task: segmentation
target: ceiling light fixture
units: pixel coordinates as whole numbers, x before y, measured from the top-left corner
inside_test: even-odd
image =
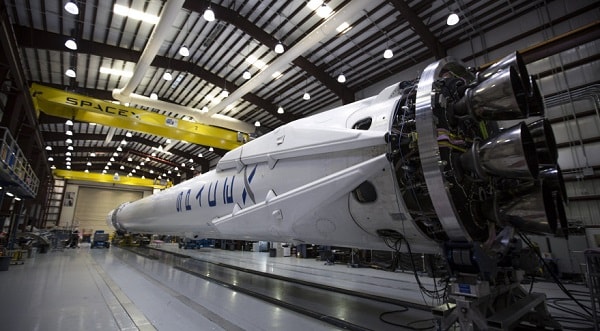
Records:
[[[73,50],[77,50],[77,44],[75,40],[76,39],[70,39],[66,40],[65,45],[68,49]]]
[[[89,160],[86,164],[88,166],[92,166],[92,164]]]
[[[53,161],[54,161],[53,157],[48,157],[48,161],[52,162]]]
[[[346,82],[346,78],[344,74],[342,73],[340,73],[337,78],[337,81],[340,83],[344,83]]]
[[[105,174],[108,172],[105,170],[103,170],[102,173]]]
[[[124,139],[119,143],[122,145],[126,145],[127,143],[128,142]]]
[[[210,152],[214,152],[214,148],[212,147],[213,146],[209,147],[208,151]]]
[[[90,155],[90,157],[95,157],[96,156],[95,152],[91,152]]]
[[[78,5],[73,2],[70,1],[65,4],[64,9],[69,13],[73,15],[78,15],[79,13]]]
[[[68,138],[65,140],[66,145],[67,144],[72,144],[73,143],[72,139]]]
[[[53,170],[57,169],[56,168],[55,164],[54,166],[53,164],[50,168]]]
[[[89,173],[89,170],[87,169],[84,170],[85,173]]]
[[[203,158],[203,154],[201,153],[199,153],[198,156],[199,158]]]
[[[128,131],[129,132],[126,132],[125,136],[129,138],[130,138],[134,135],[132,133]]]
[[[112,157],[108,160],[111,162],[115,162],[115,161],[114,157]]]
[[[72,151],[74,150],[74,147],[73,146],[69,146],[68,145],[67,150]]]
[[[65,164],[69,166],[71,165],[71,162],[69,161],[68,160]]]
[[[284,110],[282,106],[279,106],[277,110],[278,115],[279,114],[283,114],[284,112]]]
[[[280,54],[284,53],[285,50],[283,45],[280,41],[275,45],[274,49],[275,53]]]
[[[72,161],[71,157],[67,157],[66,156],[65,161]]]
[[[158,100],[158,95],[155,93],[151,93],[150,98],[152,100]]]
[[[388,48],[384,51],[383,56],[385,59],[389,59],[393,57],[393,51],[389,48]]]
[[[306,100],[310,100],[310,95],[309,93],[305,91],[303,95],[303,99]]]
[[[112,166],[112,162],[110,160],[108,163],[107,161],[107,166]]]
[[[46,145],[45,150],[50,151],[52,151],[52,147],[51,146],[47,146]]]
[[[260,127],[261,125],[259,121],[257,120],[254,124],[255,127]]]
[[[447,18],[447,22],[446,20],[447,25],[451,26],[455,25],[459,22],[460,18],[459,17],[456,13],[452,12],[451,12]]]
[[[132,162],[133,161],[132,157],[128,157],[127,160],[128,162]]]
[[[65,71],[65,75],[72,78],[76,78],[76,72],[71,68],[70,68]]]
[[[68,152],[65,153],[66,156],[72,156],[72,153],[68,151]]]
[[[320,17],[322,18],[326,18],[330,16],[333,12],[333,10],[327,4],[323,2],[316,10],[316,14]]]
[[[119,152],[123,151],[122,150],[121,146],[119,146],[119,148],[118,146],[116,150]]]
[[[247,80],[251,79],[252,75],[251,74],[248,70],[245,70],[242,75],[242,79],[243,78]]]
[[[164,80],[171,81],[173,79],[172,74],[168,71],[164,73],[162,77]]]
[[[215,20],[215,15],[210,6],[210,4],[206,10],[205,10],[203,14],[203,18],[208,21],[211,22]]]
[[[120,167],[121,170],[124,170],[125,168],[122,164]]]
[[[72,120],[68,119],[65,123],[65,125],[69,126],[73,126],[74,124]]]
[[[178,52],[181,56],[186,57],[190,55],[190,52],[188,48],[184,45],[182,46],[181,46]]]
[[[70,167],[72,166],[68,165],[65,167],[70,170],[72,168]]]

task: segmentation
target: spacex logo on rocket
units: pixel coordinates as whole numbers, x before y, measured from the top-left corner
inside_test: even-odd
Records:
[[[221,187],[219,184],[219,180],[217,180],[208,184],[202,184],[195,197],[198,203],[198,207],[203,207],[203,201],[205,201],[205,206],[214,207],[218,204],[217,192],[222,192],[222,199],[223,205],[234,203],[234,186],[236,175],[232,175],[230,180],[230,176],[226,176]],[[253,169],[249,175],[246,174],[247,167],[244,167],[244,187],[241,194],[242,205],[246,205],[246,199],[249,198],[253,204],[255,203],[254,194],[249,186],[255,175],[257,166],[255,165]],[[177,194],[176,205],[176,211],[179,212],[192,210],[192,206],[190,203],[190,197],[192,194],[192,189],[188,189],[187,191],[182,191]]]

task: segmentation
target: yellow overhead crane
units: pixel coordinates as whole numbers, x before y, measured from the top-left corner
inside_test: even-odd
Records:
[[[241,145],[243,141],[248,141],[247,134],[167,116],[135,108],[96,99],[85,96],[33,83],[30,92],[36,108],[36,112],[40,111],[53,116],[85,122],[102,124],[108,126],[175,139],[206,146],[210,146],[226,150],[231,150]]]
[[[73,171],[69,170],[55,169],[53,172],[54,176],[66,179],[90,181],[94,182],[115,184],[136,186],[149,187],[156,189],[164,189],[172,186],[172,182],[165,180],[148,179],[124,176],[119,176],[111,174],[93,173],[92,172],[86,173],[82,171]]]

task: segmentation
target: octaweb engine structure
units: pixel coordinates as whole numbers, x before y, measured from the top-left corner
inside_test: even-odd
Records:
[[[425,68],[417,80],[400,82],[383,90],[376,96],[286,124],[227,153],[213,170],[146,198],[119,206],[108,215],[108,222],[119,231],[184,235],[193,238],[214,238],[320,244],[415,253],[438,253],[444,257],[452,275],[448,301],[435,310],[444,329],[457,321],[465,329],[508,329],[520,323],[561,328],[546,312],[543,294],[528,294],[519,286],[524,272],[539,268],[535,252],[518,237],[522,233],[568,234],[564,205],[566,194],[557,159],[557,149],[549,122],[543,118],[544,108],[541,95],[536,83],[529,75],[518,53],[513,53],[485,69],[474,70],[451,58],[436,61]],[[510,127],[501,127],[497,121],[524,120]]]

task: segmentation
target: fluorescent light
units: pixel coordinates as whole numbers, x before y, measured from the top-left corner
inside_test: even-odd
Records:
[[[459,21],[460,20],[458,15],[456,13],[452,13],[448,16],[447,21],[447,25],[451,26],[456,25]]]
[[[273,73],[271,77],[275,80],[281,78],[283,75],[284,74],[279,71],[277,71]]]
[[[266,67],[266,63],[264,61],[260,60],[255,56],[254,55],[250,55],[246,58],[246,62],[247,62],[252,65],[261,70],[265,68]]]
[[[70,1],[65,4],[64,9],[69,13],[73,15],[77,15],[79,14],[79,10],[77,5],[73,2]]]
[[[72,78],[76,78],[76,72],[71,68],[70,68],[65,71],[65,75]]]
[[[383,56],[385,59],[389,59],[393,57],[393,53],[391,49],[390,50],[389,48],[384,51]]]
[[[275,47],[274,49],[275,53],[280,54],[284,53],[285,50],[283,44],[280,42],[278,42]]]
[[[186,57],[190,55],[189,49],[184,45],[182,46],[181,46],[178,52],[181,56]]]
[[[347,22],[343,22],[343,23],[339,25],[336,29],[336,31],[342,34],[346,33],[347,32],[353,28]]]
[[[158,16],[150,14],[121,5],[115,4],[113,8],[113,12],[118,15],[128,17],[132,19],[139,20],[153,24],[157,24],[159,20]]]
[[[131,71],[120,70],[106,67],[100,67],[99,72],[102,73],[106,74],[117,75],[125,77],[131,77],[133,76],[133,72]]]
[[[77,44],[75,40],[73,39],[68,39],[67,41],[66,39],[65,45],[68,49],[75,50],[77,50]]]
[[[211,8],[210,9],[210,5],[204,12],[203,14],[203,18],[208,21],[211,22],[215,20],[215,15]]]

